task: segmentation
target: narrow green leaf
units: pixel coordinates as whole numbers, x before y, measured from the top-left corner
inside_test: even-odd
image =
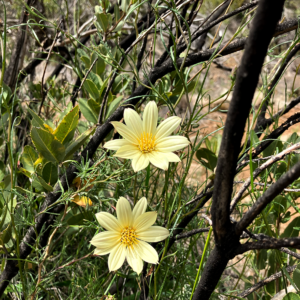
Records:
[[[99,103],[98,105],[97,102],[92,99],[89,99],[87,102],[87,99],[80,98],[78,101],[80,109],[80,110],[85,118],[89,121],[94,123],[95,125],[98,121],[98,116],[100,109]]]
[[[38,191],[42,191],[44,189],[51,192],[53,191],[53,187],[46,183],[44,179],[42,177],[38,176],[36,176],[33,181],[32,183],[33,187],[37,189]]]
[[[32,110],[28,107],[29,108],[27,108],[33,119],[32,120],[32,125],[36,127],[40,127],[45,129],[44,123],[45,123],[43,119],[42,119]]]
[[[65,140],[70,133],[73,133],[74,135],[74,130],[76,127],[78,123],[79,115],[79,106],[75,106],[63,119],[59,124],[55,131],[54,132],[55,137],[62,143],[64,143]]]
[[[89,94],[92,98],[96,100],[99,99],[100,95],[99,91],[96,86],[94,82],[92,80],[88,79],[87,78],[83,85],[85,89]]]
[[[123,96],[118,96],[117,98],[112,101],[108,108],[108,110],[106,114],[106,119],[116,110],[119,105],[119,104],[123,98]]]
[[[31,146],[27,145],[24,148],[24,149],[23,153],[21,157],[21,161],[25,170],[31,173],[34,173],[35,171],[34,162],[38,159],[38,155],[34,149]]]
[[[96,58],[97,56],[98,58],[98,59],[93,68],[92,69],[92,70],[95,74],[100,75],[104,72],[105,68],[105,61],[99,56],[95,53],[93,53],[91,60],[92,63]]]
[[[45,158],[49,161],[53,162],[54,163],[58,163],[63,161],[65,154],[65,148],[54,136],[54,135],[47,131],[43,129],[35,127],[33,127],[31,131],[31,137],[34,144],[39,153]]]
[[[45,181],[47,184],[52,186],[57,182],[58,178],[58,173],[57,166],[50,162],[47,162],[43,168],[42,173],[42,177]]]
[[[286,238],[295,237],[299,236],[299,230],[293,228],[300,227],[300,217],[296,217],[286,228],[283,233],[280,237],[282,238]]]
[[[85,56],[81,56],[80,59],[84,64],[87,69],[89,68],[91,64],[90,59],[89,57]]]
[[[66,159],[70,159],[71,158],[70,156],[74,154],[84,143],[90,135],[95,129],[96,128],[93,128],[89,129],[84,132],[74,141],[66,148],[66,153],[65,155]]]

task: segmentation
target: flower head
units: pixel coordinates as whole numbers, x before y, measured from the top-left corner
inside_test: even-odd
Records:
[[[147,201],[144,197],[139,200],[132,211],[129,203],[124,197],[120,197],[116,206],[117,218],[106,212],[97,213],[96,217],[100,225],[108,230],[94,236],[90,243],[96,247],[94,254],[101,255],[110,254],[108,261],[109,270],[114,271],[118,269],[123,265],[125,258],[134,271],[139,274],[143,268],[143,261],[153,264],[157,264],[159,259],[156,250],[146,242],[158,242],[166,239],[169,235],[169,231],[165,228],[158,226],[152,226],[156,220],[157,216],[157,211],[145,212],[147,207]]]
[[[132,159],[132,166],[135,172],[139,171],[147,167],[150,162],[155,166],[164,170],[168,170],[169,162],[179,162],[180,158],[171,151],[177,151],[187,146],[189,142],[187,138],[180,136],[169,136],[179,125],[181,121],[181,118],[174,116],[170,117],[165,120],[157,127],[158,115],[158,110],[155,102],[151,101],[146,106],[144,112],[143,121],[135,110],[128,108],[124,110],[124,118],[126,125],[120,122],[111,122],[111,123],[124,139],[119,139],[110,141],[105,144],[104,147],[111,150],[117,150],[114,156],[127,159]]]

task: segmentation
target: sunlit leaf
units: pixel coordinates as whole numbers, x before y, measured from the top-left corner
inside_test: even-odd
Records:
[[[55,136],[63,145],[66,140],[71,140],[74,134],[74,128],[75,130],[78,123],[79,115],[79,106],[75,106],[63,119],[59,124],[54,133]]]
[[[39,153],[45,158],[49,161],[53,162],[54,163],[58,163],[63,161],[65,154],[65,148],[55,137],[55,136],[50,133],[46,130],[40,128],[34,127],[33,127],[31,131],[31,137],[34,144]]]
[[[23,165],[24,169],[31,173],[34,173],[35,171],[35,162],[38,158],[38,154],[37,153],[31,146],[27,145],[24,148],[24,149],[23,153],[21,157],[21,161]]]

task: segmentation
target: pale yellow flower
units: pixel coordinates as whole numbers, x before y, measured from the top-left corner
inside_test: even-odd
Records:
[[[124,139],[118,139],[107,142],[104,147],[111,150],[117,150],[114,156],[127,159],[132,159],[132,166],[135,172],[139,171],[147,167],[151,161],[154,166],[167,171],[170,162],[179,162],[180,158],[172,152],[186,147],[189,143],[187,138],[180,136],[169,136],[179,125],[181,121],[181,118],[174,116],[170,117],[165,120],[157,127],[158,115],[158,110],[155,102],[151,101],[146,105],[143,117],[143,122],[135,110],[128,108],[124,110],[124,118],[126,125],[120,122],[111,122],[111,123],[120,135],[124,137]]]
[[[106,212],[97,213],[96,217],[100,225],[108,230],[94,236],[90,243],[96,247],[94,254],[99,255],[103,255],[110,254],[108,260],[108,266],[110,271],[115,271],[121,267],[126,259],[128,263],[136,273],[140,274],[143,268],[143,261],[153,264],[157,264],[159,259],[158,254],[154,248],[146,242],[158,242],[166,239],[169,235],[169,231],[165,228],[158,226],[151,226],[155,223],[157,216],[157,212],[153,211],[149,212],[145,212],[147,207],[147,201],[144,197],[139,200],[132,211],[129,202],[124,197],[120,197],[116,206],[117,218]]]

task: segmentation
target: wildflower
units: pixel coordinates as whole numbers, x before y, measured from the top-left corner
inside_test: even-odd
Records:
[[[190,143],[187,138],[180,136],[169,136],[179,125],[181,121],[181,118],[175,116],[165,119],[157,128],[158,114],[158,110],[155,102],[151,101],[146,106],[144,111],[143,122],[137,112],[132,109],[128,108],[124,110],[124,118],[126,125],[120,122],[111,122],[111,123],[124,139],[119,139],[110,141],[105,144],[104,147],[111,150],[117,150],[114,156],[127,159],[132,159],[132,166],[135,172],[137,172],[147,167],[151,161],[154,166],[167,171],[170,162],[179,162],[180,158],[172,152],[182,149]]]
[[[147,201],[144,197],[139,200],[132,211],[129,203],[124,197],[120,197],[116,206],[117,218],[106,212],[97,213],[96,217],[100,225],[108,230],[94,236],[90,243],[96,247],[94,254],[99,255],[104,255],[110,253],[108,260],[108,266],[110,271],[115,271],[121,267],[126,259],[128,263],[136,273],[140,274],[143,268],[143,261],[153,264],[157,264],[159,259],[156,250],[146,242],[158,242],[166,239],[169,235],[169,231],[165,228],[158,226],[152,226],[156,220],[157,216],[157,212],[153,211],[149,212],[145,212],[147,207]]]

